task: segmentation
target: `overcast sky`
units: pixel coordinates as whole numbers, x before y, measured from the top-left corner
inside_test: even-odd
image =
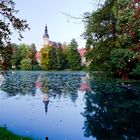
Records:
[[[85,45],[84,41],[80,36],[84,31],[84,25],[81,21],[79,24],[79,20],[74,20],[70,18],[69,18],[64,14],[62,14],[63,12],[75,17],[82,17],[83,13],[86,12],[90,12],[97,8],[97,0],[15,0],[16,4],[16,9],[20,10],[19,11],[18,16],[24,19],[27,19],[28,23],[31,28],[31,30],[24,33],[23,32],[24,39],[22,39],[22,43],[16,39],[17,37],[15,33],[12,38],[13,42],[18,43],[16,44],[24,43],[28,44],[35,43],[36,46],[38,50],[40,49],[42,42],[42,38],[44,31],[44,30],[46,23],[48,27],[48,31],[50,38],[50,40],[63,43],[64,42],[65,42],[69,43],[73,37],[74,38],[76,39],[79,45],[79,47],[84,47]]]

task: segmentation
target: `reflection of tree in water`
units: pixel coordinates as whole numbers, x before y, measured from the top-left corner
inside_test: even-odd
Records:
[[[93,94],[89,92],[88,91],[85,95],[86,105],[83,115],[85,118],[84,126],[85,136],[93,136],[97,138],[98,139],[125,139],[136,140],[140,139],[140,132],[139,134],[140,126],[140,84],[136,85],[136,84],[131,85],[127,84],[104,83],[96,83],[94,80],[93,86],[93,90],[95,93]]]
[[[5,91],[9,96],[14,96],[18,94],[24,95],[27,94],[32,94],[30,95],[34,96],[36,91],[35,84],[36,78],[37,80],[38,75],[32,72],[24,72],[18,71],[20,72],[8,72],[7,75],[4,75],[4,79],[5,79],[1,85],[1,87],[0,85],[1,90]]]
[[[54,72],[50,72],[48,73],[42,73],[38,78],[36,82],[37,87],[39,87],[43,93],[44,94],[43,101],[43,102],[45,106],[45,112],[47,113],[48,110],[49,98],[53,97],[54,99],[57,98],[65,97],[69,96],[71,98],[72,102],[75,102],[78,97],[77,91],[79,88],[79,87],[81,80],[81,75],[76,73]],[[83,74],[82,75],[83,77]]]
[[[56,98],[56,97],[61,98],[63,95],[63,97],[68,96],[70,97],[73,102],[75,102],[78,97],[77,93],[78,87],[79,89],[81,79],[81,75],[77,73],[68,73],[62,72],[64,73],[58,72],[52,72],[54,73],[50,73],[42,74],[40,78],[40,81],[42,84],[41,90],[45,93],[48,93],[49,95],[50,96]]]
[[[4,80],[1,84],[0,87],[0,89],[6,92],[9,96],[13,96],[19,94],[26,95],[24,94],[29,94],[33,96],[35,95],[37,87],[38,88],[40,88],[45,95],[46,92],[49,96],[50,97],[58,98],[65,97],[70,97],[73,102],[74,102],[77,100],[78,96],[77,92],[79,89],[81,81],[81,77],[85,77],[85,73],[75,72],[38,72],[20,71],[16,71],[14,72],[8,72],[8,74],[6,75],[4,75]]]

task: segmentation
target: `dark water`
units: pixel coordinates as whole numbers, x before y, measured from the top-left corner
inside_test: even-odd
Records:
[[[94,94],[89,93],[91,92],[86,92],[84,96],[85,100],[85,106],[83,116],[85,117],[84,126],[84,130],[85,136],[92,136],[99,140],[140,140],[140,83],[137,81],[117,81],[113,80],[105,81],[92,80],[90,83],[91,87],[94,92]]]
[[[105,81],[95,80],[95,76],[91,79],[85,72],[29,72],[19,71],[17,72],[8,72],[8,74],[0,77],[0,126],[6,126],[10,130],[18,134],[26,136],[30,136],[37,140],[44,140],[46,136],[51,140],[105,140],[103,139],[112,140],[140,140],[140,86],[139,82],[120,82],[113,80],[109,81]]]

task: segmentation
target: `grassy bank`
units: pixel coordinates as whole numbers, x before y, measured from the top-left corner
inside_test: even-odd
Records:
[[[25,137],[19,136],[11,132],[5,128],[0,127],[0,140],[31,140],[31,138],[27,137]]]

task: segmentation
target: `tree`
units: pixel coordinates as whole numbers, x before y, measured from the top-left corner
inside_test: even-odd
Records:
[[[58,70],[62,70],[66,68],[67,68],[67,64],[66,57],[65,55],[62,47],[60,47],[56,48],[57,64],[57,68]]]
[[[5,64],[6,57],[3,53],[4,47],[8,47],[9,49],[11,38],[10,40],[10,35],[12,35],[12,32],[10,27],[12,26],[14,30],[18,33],[19,37],[18,39],[21,40],[23,38],[21,33],[27,29],[29,29],[28,25],[26,21],[26,20],[21,19],[17,17],[16,16],[16,15],[18,11],[18,10],[15,9],[15,2],[12,0],[0,0],[0,13],[1,17],[0,22],[0,52],[1,60],[5,63],[1,63],[3,64],[2,68],[6,69],[4,70],[8,69],[8,65],[10,64],[6,64],[7,62]],[[8,54],[11,58],[10,54],[12,54],[12,52],[9,54]]]
[[[20,56],[21,60],[22,60],[28,57],[27,53],[30,46],[26,44],[20,44],[19,46],[20,52]]]
[[[43,68],[43,69],[48,70],[62,70],[66,68],[67,68],[67,63],[66,56],[62,47],[59,45],[59,47],[53,46],[51,46],[47,45],[49,46],[44,46],[41,50],[41,64]]]
[[[122,0],[118,2],[118,14],[117,31],[118,31],[117,44],[119,44],[123,50],[127,50],[128,53],[128,51],[131,52],[124,55],[123,54],[121,60],[125,61],[125,63],[122,63],[123,62],[119,60],[118,62],[122,62],[121,63],[121,65],[125,64],[123,65],[127,64],[127,69],[128,70],[124,71],[124,69],[119,70],[117,74],[118,75],[121,77],[124,77],[124,74],[121,73],[125,72],[126,73],[125,79],[133,77],[134,78],[140,78],[140,71],[136,73],[132,73],[139,67],[140,63],[140,58],[139,60],[140,54],[140,42],[139,44],[140,36],[140,5],[139,1],[134,0],[134,2],[133,2],[129,0],[127,1]],[[127,60],[125,59],[126,57],[127,55]],[[118,52],[120,51],[117,48]],[[130,53],[132,54],[134,55],[130,55]],[[117,68],[116,71],[114,72],[117,72]]]
[[[28,47],[27,56],[28,58],[32,59],[32,65],[36,65],[37,63],[36,57],[35,57],[37,50],[36,52],[36,47],[34,43],[33,42],[29,48]]]
[[[27,29],[29,29],[28,25],[26,21],[26,20],[21,19],[15,16],[17,14],[18,10],[15,9],[15,2],[12,0],[1,0],[0,3],[0,12],[2,18],[4,18],[0,20],[0,47],[3,47],[10,43],[10,36],[12,33],[11,29],[10,28],[11,25],[16,31],[19,35],[19,39],[23,38],[21,33]]]
[[[112,47],[114,47],[114,41],[116,37],[115,28],[114,26],[115,22],[115,16],[113,10],[113,8],[115,4],[114,0],[110,2],[106,1],[104,5],[95,11],[90,14],[90,16],[88,13],[88,18],[86,14],[86,18],[85,31],[84,36],[87,42],[86,43],[86,59],[91,62],[90,65],[90,70],[94,70],[92,69],[95,68],[95,70],[107,70],[108,68],[108,59],[109,55],[111,52]],[[91,51],[92,50],[94,51]]]
[[[36,59],[36,51],[37,53],[36,47],[34,43],[32,43],[31,46],[28,47],[27,52],[27,58],[31,59],[31,61],[32,69],[35,70],[39,68],[39,65]]]
[[[0,64],[3,70],[7,70],[12,68],[12,61],[13,49],[12,45],[9,44],[6,48],[1,48],[1,54],[2,60]]]
[[[21,62],[21,66],[20,66],[22,70],[32,70],[32,60],[28,58],[24,58],[26,59],[22,59]]]
[[[31,54],[32,64],[34,65],[38,64],[35,56],[37,51],[36,48],[35,44],[33,42],[31,45]]]
[[[71,68],[69,69],[76,70],[80,70],[81,68],[81,58],[79,53],[77,49],[78,49],[78,44],[75,39],[72,39],[69,45],[67,52],[67,56],[68,66]]]
[[[98,10],[91,13],[87,19],[86,28],[85,34],[84,34],[87,41],[86,45],[87,51],[88,52],[93,46],[93,53],[87,53],[87,55],[86,55],[91,62],[90,66],[90,70],[98,70],[107,72],[113,74],[113,76],[118,77],[125,79],[129,78],[134,76],[134,71],[140,76],[140,72],[139,74],[134,70],[136,69],[138,70],[140,62],[140,46],[139,42],[140,38],[140,29],[139,31],[140,25],[140,19],[139,21],[140,15],[140,3],[135,1],[133,2],[130,0],[106,0],[103,6],[99,8],[98,9]]]
[[[57,69],[57,62],[56,51],[54,47],[52,46],[44,46],[41,50],[41,64],[43,68],[43,69],[48,70]]]
[[[13,48],[12,62],[12,65],[14,69],[20,69],[20,60],[21,62],[20,57],[20,50],[18,45],[14,44],[13,45],[12,49]]]

